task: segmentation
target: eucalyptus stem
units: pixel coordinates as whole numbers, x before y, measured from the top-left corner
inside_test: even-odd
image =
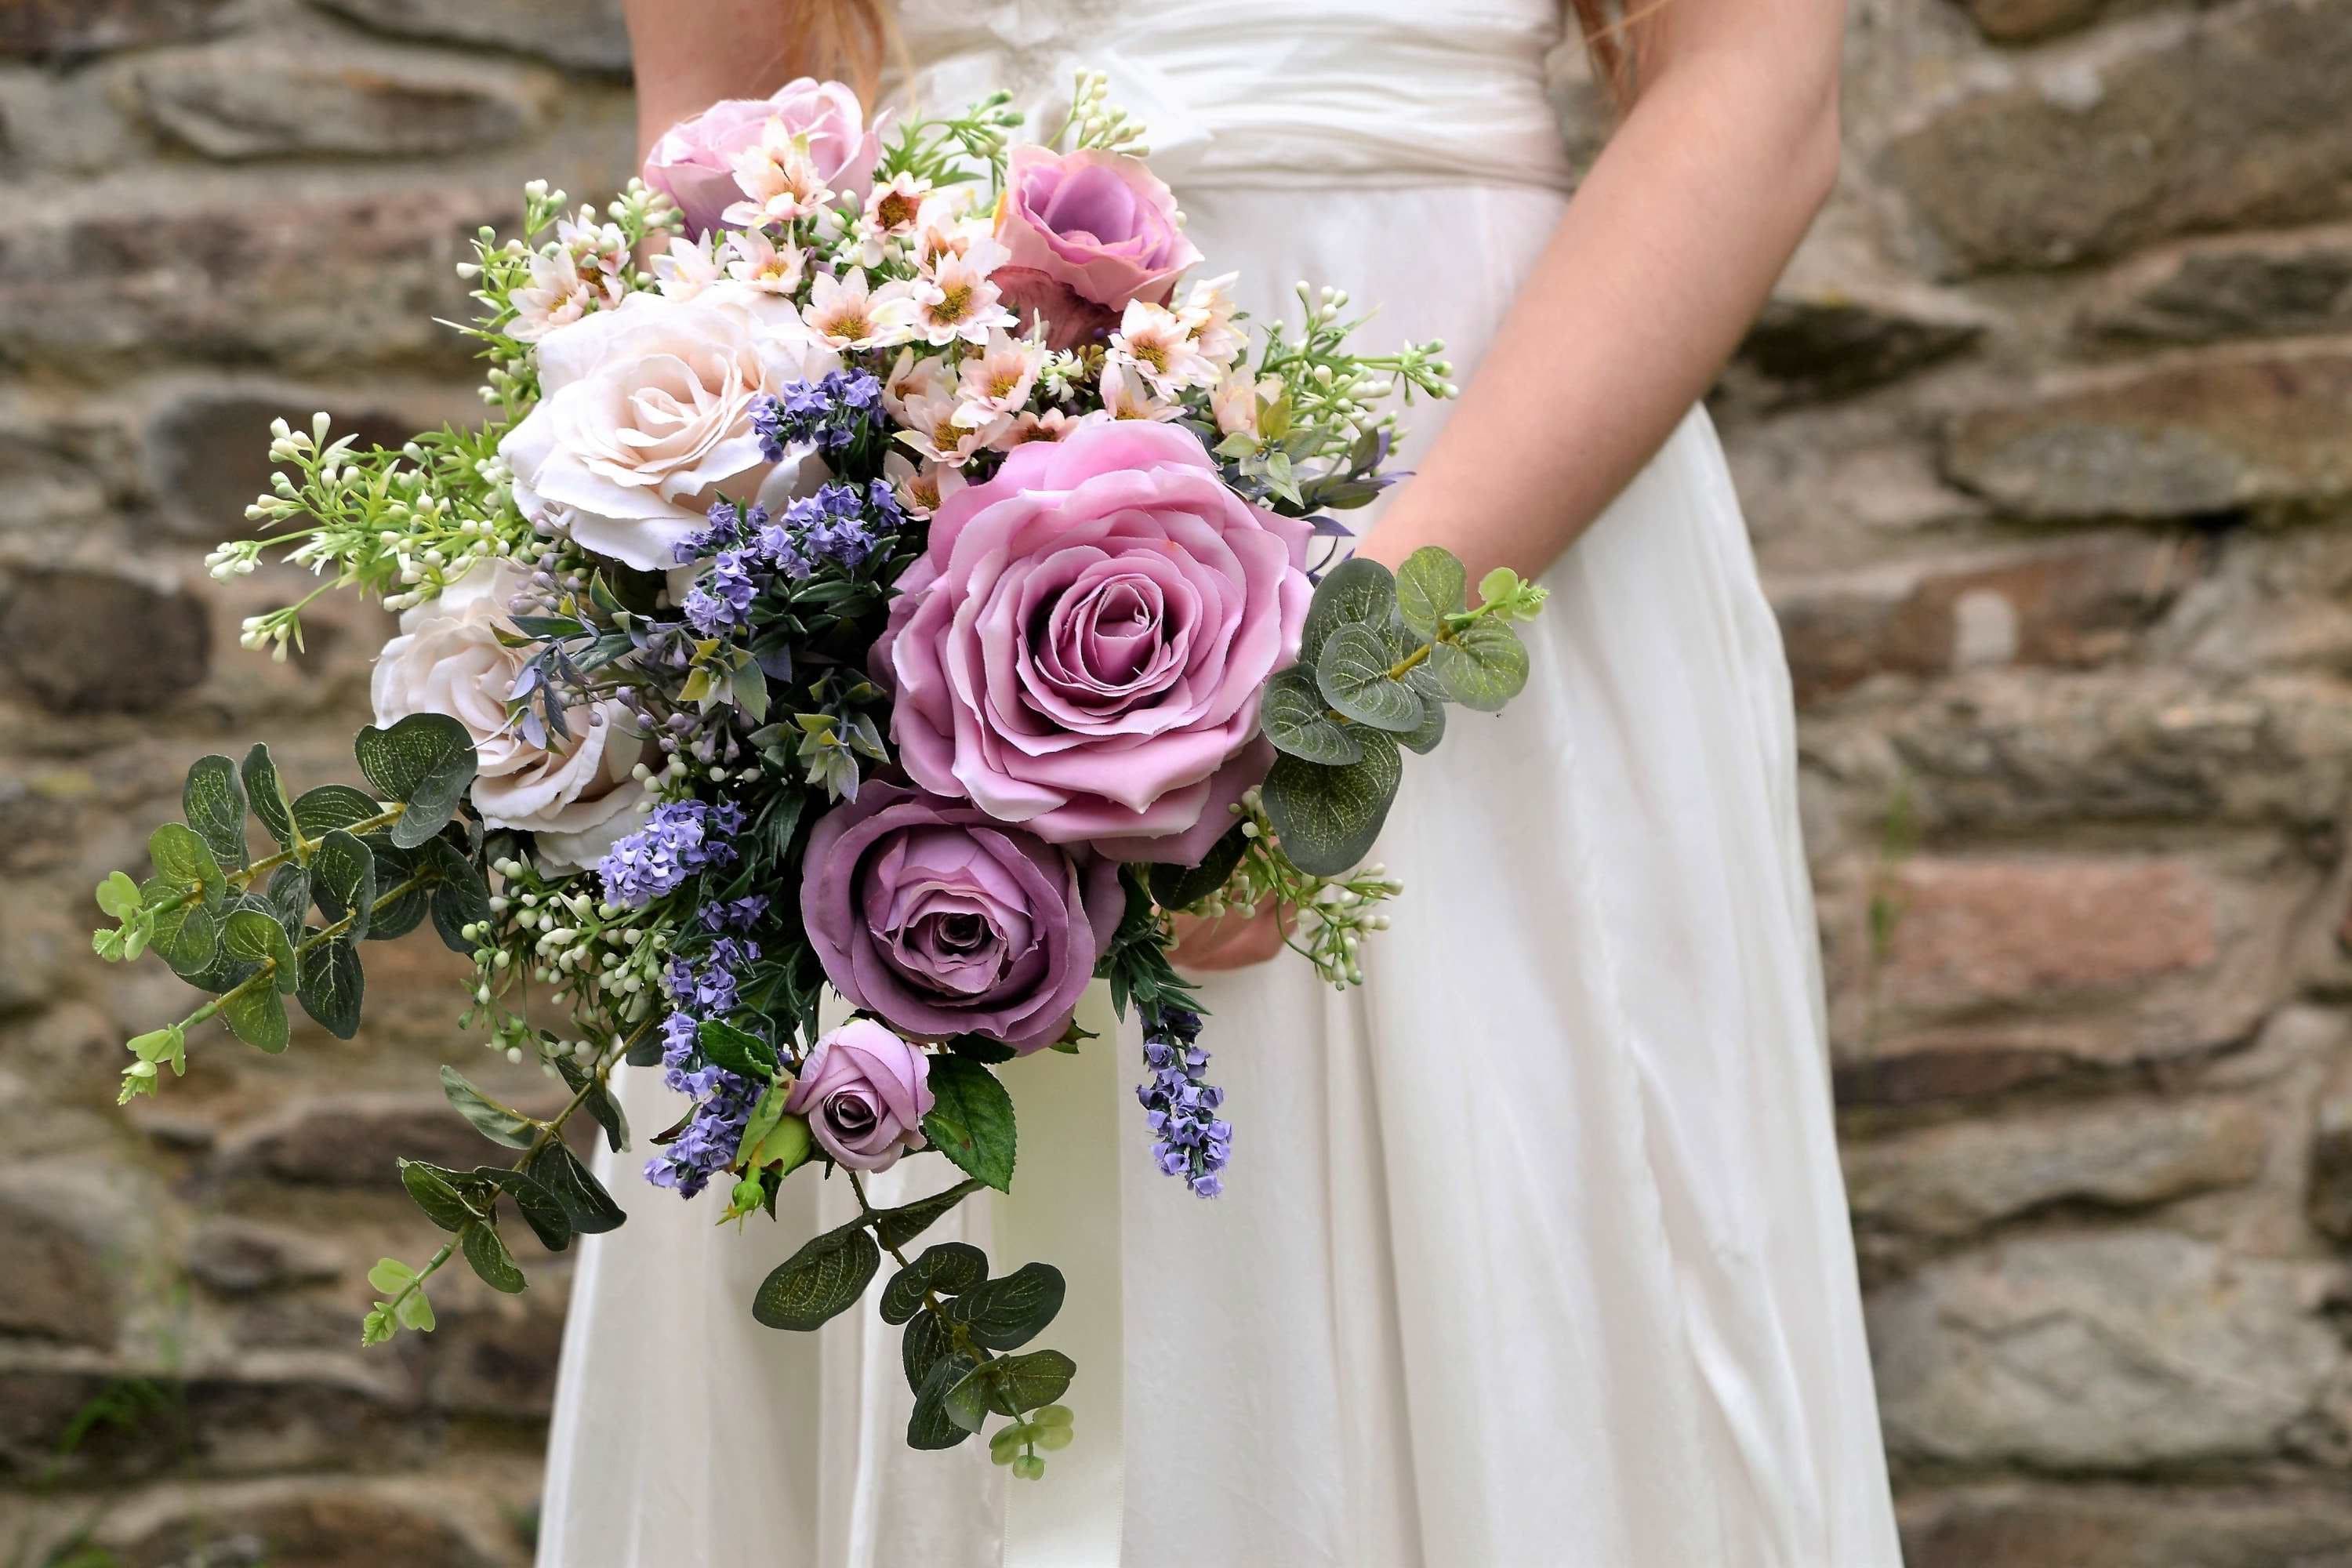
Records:
[[[182,1021],[178,1026],[184,1032],[211,1019],[227,1003],[260,986],[273,984],[279,962],[272,957],[264,959],[253,973],[226,992],[211,999]],[[352,928],[357,911],[350,911],[335,921],[307,935],[292,948],[296,957],[328,941],[342,936]],[[419,873],[379,896],[370,906],[370,915],[385,909],[418,888],[430,886],[442,879],[437,876]]]
[[[939,1322],[957,1350],[971,1355],[982,1365],[988,1365],[994,1358],[971,1340],[965,1326],[951,1317],[935,1290],[926,1284],[923,1294],[925,1308]],[[844,1165],[853,1193],[860,1208],[862,1220],[874,1228],[877,1241],[881,1240],[878,1223],[879,1214],[871,1205],[857,1173]],[[886,1243],[885,1249],[902,1270],[912,1266],[901,1248]]]

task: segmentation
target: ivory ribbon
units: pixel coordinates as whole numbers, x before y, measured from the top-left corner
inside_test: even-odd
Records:
[[[1007,1479],[1003,1568],[1118,1568],[1123,1521],[1123,1313],[1120,1228],[1121,1135],[1137,1131],[1121,1117],[1125,1037],[1109,1007],[1107,988],[1097,982],[1082,1000],[1077,1019],[1098,1037],[1085,1042],[1076,1058],[1046,1049],[999,1069],[1016,1107],[1019,1142],[1012,1193],[996,1198],[992,1219],[1001,1272],[1034,1258],[1060,1268],[1067,1283],[1066,1301],[1041,1342],[1071,1356],[1079,1369],[1063,1402],[1074,1412],[1074,1443],[1047,1458],[1045,1475],[1036,1482]]]

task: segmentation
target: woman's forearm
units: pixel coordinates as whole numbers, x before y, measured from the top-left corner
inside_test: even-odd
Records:
[[[1837,154],[1835,79],[1839,9],[1834,0],[1729,0],[1747,15],[1714,22],[1724,0],[1674,0],[1689,8],[1673,54],[1655,72],[1578,191],[1440,436],[1364,542],[1361,552],[1393,565],[1422,544],[1442,544],[1469,563],[1473,577],[1504,563],[1531,574],[1549,565],[1644,465],[1711,383],[1754,317],[1833,182]]]

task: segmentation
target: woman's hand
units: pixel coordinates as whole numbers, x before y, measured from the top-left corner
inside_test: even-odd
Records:
[[[1288,928],[1270,905],[1249,916],[1234,912],[1206,919],[1183,915],[1173,916],[1177,942],[1171,955],[1182,969],[1201,973],[1240,970],[1266,961],[1283,950]]]

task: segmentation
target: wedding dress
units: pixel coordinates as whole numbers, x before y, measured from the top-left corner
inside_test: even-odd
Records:
[[[1021,1119],[1015,1197],[965,1206],[929,1237],[981,1239],[1002,1269],[1044,1256],[1070,1275],[1069,1306],[1041,1341],[1077,1358],[1076,1439],[1035,1483],[1010,1482],[976,1442],[945,1454],[908,1452],[897,1331],[860,1308],[810,1336],[763,1330],[747,1313],[757,1281],[809,1235],[854,1213],[844,1183],[789,1182],[777,1225],[718,1227],[719,1201],[632,1187],[643,1148],[610,1163],[631,1222],[583,1245],[564,1352],[539,1562],[549,1568],[1888,1568],[1898,1561],[1831,1120],[1813,916],[1798,826],[1790,690],[1780,647],[1712,428],[1695,409],[1647,469],[1551,573],[1528,689],[1499,720],[1462,713],[1439,754],[1412,767],[1378,853],[1407,886],[1355,992],[1334,994],[1292,957],[1212,983],[1207,1045],[1237,1134],[1224,1196],[1203,1202],[1152,1167],[1130,1086],[1143,1075],[1131,1031],[1007,1068]],[[1465,378],[1561,209],[1570,174],[1540,74],[1559,26],[1549,0],[914,1],[898,11],[929,108],[1010,86],[1041,101],[1079,64],[1097,68],[1141,120],[1213,273],[1238,268],[1244,305],[1260,318],[1293,310],[1296,279],[1336,283],[1379,310],[1369,340],[1443,337]],[[877,1202],[902,1202],[947,1184],[944,1161],[916,1159],[880,1178]],[[641,1131],[676,1119],[669,1095],[646,1073],[625,1088]],[[1412,421],[1424,441],[1444,411],[1420,407]]]

